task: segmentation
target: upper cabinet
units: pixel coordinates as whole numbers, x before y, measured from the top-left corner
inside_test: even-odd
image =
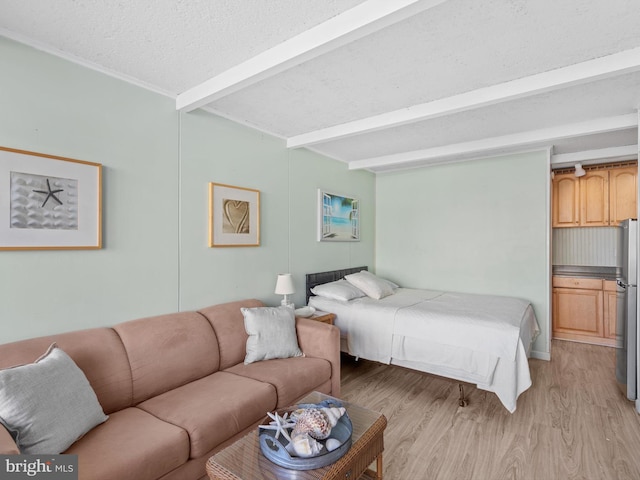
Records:
[[[609,170],[609,193],[610,219],[611,223],[616,225],[621,221],[628,218],[637,218],[637,167],[626,167]]]
[[[572,227],[579,226],[580,214],[580,198],[579,179],[572,173],[567,173],[563,174],[556,174],[553,180],[553,195],[552,202],[553,212],[552,217],[553,227]]]
[[[556,173],[553,180],[552,221],[552,227],[614,226],[624,219],[637,217],[637,166],[588,170],[586,175],[579,177],[575,177],[574,173]]]
[[[585,176],[580,177],[580,226],[608,226],[610,217],[609,210],[609,171],[596,170],[598,171],[588,171]]]

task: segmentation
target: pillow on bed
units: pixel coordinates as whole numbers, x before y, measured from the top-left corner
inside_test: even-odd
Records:
[[[336,281],[316,286],[311,289],[311,291],[314,295],[335,300],[346,301],[366,296],[364,292],[343,279]]]
[[[348,282],[365,293],[368,297],[375,299],[381,299],[394,293],[393,283],[385,279],[379,277],[367,271],[364,270],[354,274],[346,275],[345,278]]]

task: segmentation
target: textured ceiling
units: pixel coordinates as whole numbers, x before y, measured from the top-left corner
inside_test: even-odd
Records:
[[[555,153],[569,153],[600,149],[637,144],[637,119],[630,125],[624,115],[636,114],[640,101],[640,6],[637,0],[584,1],[580,0],[463,0],[402,2],[414,10],[380,26],[371,27],[347,40],[282,66],[204,104],[206,109],[289,140],[333,126],[337,134],[303,145],[349,163],[353,167],[380,171],[555,145]],[[357,11],[360,18],[388,7],[383,0],[272,0],[167,0],[124,2],[97,0],[3,0],[0,4],[0,34],[112,74],[175,97],[264,54],[276,53],[287,42],[303,44],[306,34],[326,25],[347,25],[347,15]],[[427,119],[406,120],[403,115],[420,104],[445,105]],[[359,129],[370,117],[396,111],[398,119],[370,128]],[[493,88],[501,98],[484,103],[485,90]],[[449,107],[463,94],[471,98],[460,108]],[[577,81],[567,69],[573,65],[585,72]],[[526,85],[513,99],[506,94],[519,85]],[[623,67],[617,59],[619,52],[628,52]],[[347,122],[356,122],[355,131],[341,128]],[[538,76],[552,74],[542,82]]]

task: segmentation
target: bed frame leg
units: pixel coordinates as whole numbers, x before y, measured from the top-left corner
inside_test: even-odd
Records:
[[[466,407],[468,404],[468,402],[466,398],[465,397],[464,391],[464,387],[462,383],[459,383],[459,389],[460,393],[459,400],[459,406],[462,407]]]

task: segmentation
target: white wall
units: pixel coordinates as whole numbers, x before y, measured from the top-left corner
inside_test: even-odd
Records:
[[[474,293],[515,296],[531,300],[542,331],[534,345],[535,355],[548,359],[550,322],[549,199],[549,160],[547,151],[520,154],[378,175],[376,205],[376,271],[403,286]]]
[[[300,305],[304,300],[304,272],[374,263],[375,178],[368,172],[350,172],[344,164],[310,152],[287,150],[283,141],[201,111],[185,114],[176,112],[173,100],[0,37],[0,142],[2,146],[103,163],[103,249],[90,251],[0,251],[0,343],[46,334],[109,325],[139,317],[191,309],[243,298],[257,298],[274,305],[281,299],[273,293],[277,272],[292,271],[299,291],[292,298]],[[261,190],[261,247],[208,248],[208,182],[219,182]],[[318,186],[359,196],[363,203],[362,242],[320,245],[315,239],[316,190]]]

